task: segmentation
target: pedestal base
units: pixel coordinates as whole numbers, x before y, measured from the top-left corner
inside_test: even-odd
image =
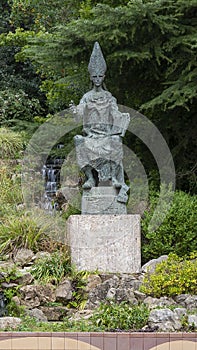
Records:
[[[140,225],[140,215],[74,215],[69,217],[67,224],[68,237],[71,251],[71,260],[76,266],[77,270],[82,270],[93,271],[97,270],[102,272],[117,273],[134,273],[139,272],[141,265],[141,248]]]
[[[117,190],[111,186],[102,186],[100,187],[93,187],[89,190],[85,190],[83,191],[82,200],[82,215],[85,214],[95,215],[106,214],[127,214],[126,205],[127,204],[117,201],[117,197],[119,192],[119,190]]]

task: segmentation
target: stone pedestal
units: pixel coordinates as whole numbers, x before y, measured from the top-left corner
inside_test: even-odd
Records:
[[[119,191],[111,186],[102,186],[100,187],[93,187],[89,190],[85,190],[83,191],[82,202],[82,215],[85,214],[97,215],[100,214],[126,214],[127,212],[125,203],[117,202],[117,198]]]
[[[67,230],[71,253],[71,260],[76,266],[78,270],[82,270],[93,271],[97,270],[102,272],[117,273],[130,273],[139,272],[141,265],[141,248],[140,225],[140,215],[74,215],[69,217],[67,224]]]

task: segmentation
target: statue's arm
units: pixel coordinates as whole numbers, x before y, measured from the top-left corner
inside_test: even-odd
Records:
[[[85,98],[83,98],[79,101],[81,102],[77,105],[74,104],[72,100],[69,106],[69,110],[70,109],[77,123],[78,122],[79,122],[82,117],[83,119],[85,104],[86,103]]]

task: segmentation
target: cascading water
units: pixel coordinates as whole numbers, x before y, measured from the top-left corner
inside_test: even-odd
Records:
[[[58,204],[55,200],[56,193],[58,189],[60,186],[60,173],[62,164],[64,160],[65,159],[58,157],[54,157],[56,158],[49,158],[46,163],[47,164],[43,165],[42,172],[42,177],[44,180],[45,193],[41,205],[41,207],[47,211],[48,213],[53,214],[58,208]],[[63,144],[59,144],[58,143],[57,148],[63,148],[64,146]]]

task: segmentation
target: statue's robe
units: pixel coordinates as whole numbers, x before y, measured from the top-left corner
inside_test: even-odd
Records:
[[[124,136],[130,120],[129,114],[119,112],[116,100],[111,94],[110,92],[103,90],[100,92],[95,92],[92,90],[85,94],[77,107],[77,114],[83,118],[83,136],[79,135],[75,136],[76,152],[78,164],[82,170],[88,166],[96,170],[100,181],[106,181],[111,179],[111,170],[112,164],[115,164],[117,168],[123,169],[122,165],[123,153],[122,141],[121,136]]]

